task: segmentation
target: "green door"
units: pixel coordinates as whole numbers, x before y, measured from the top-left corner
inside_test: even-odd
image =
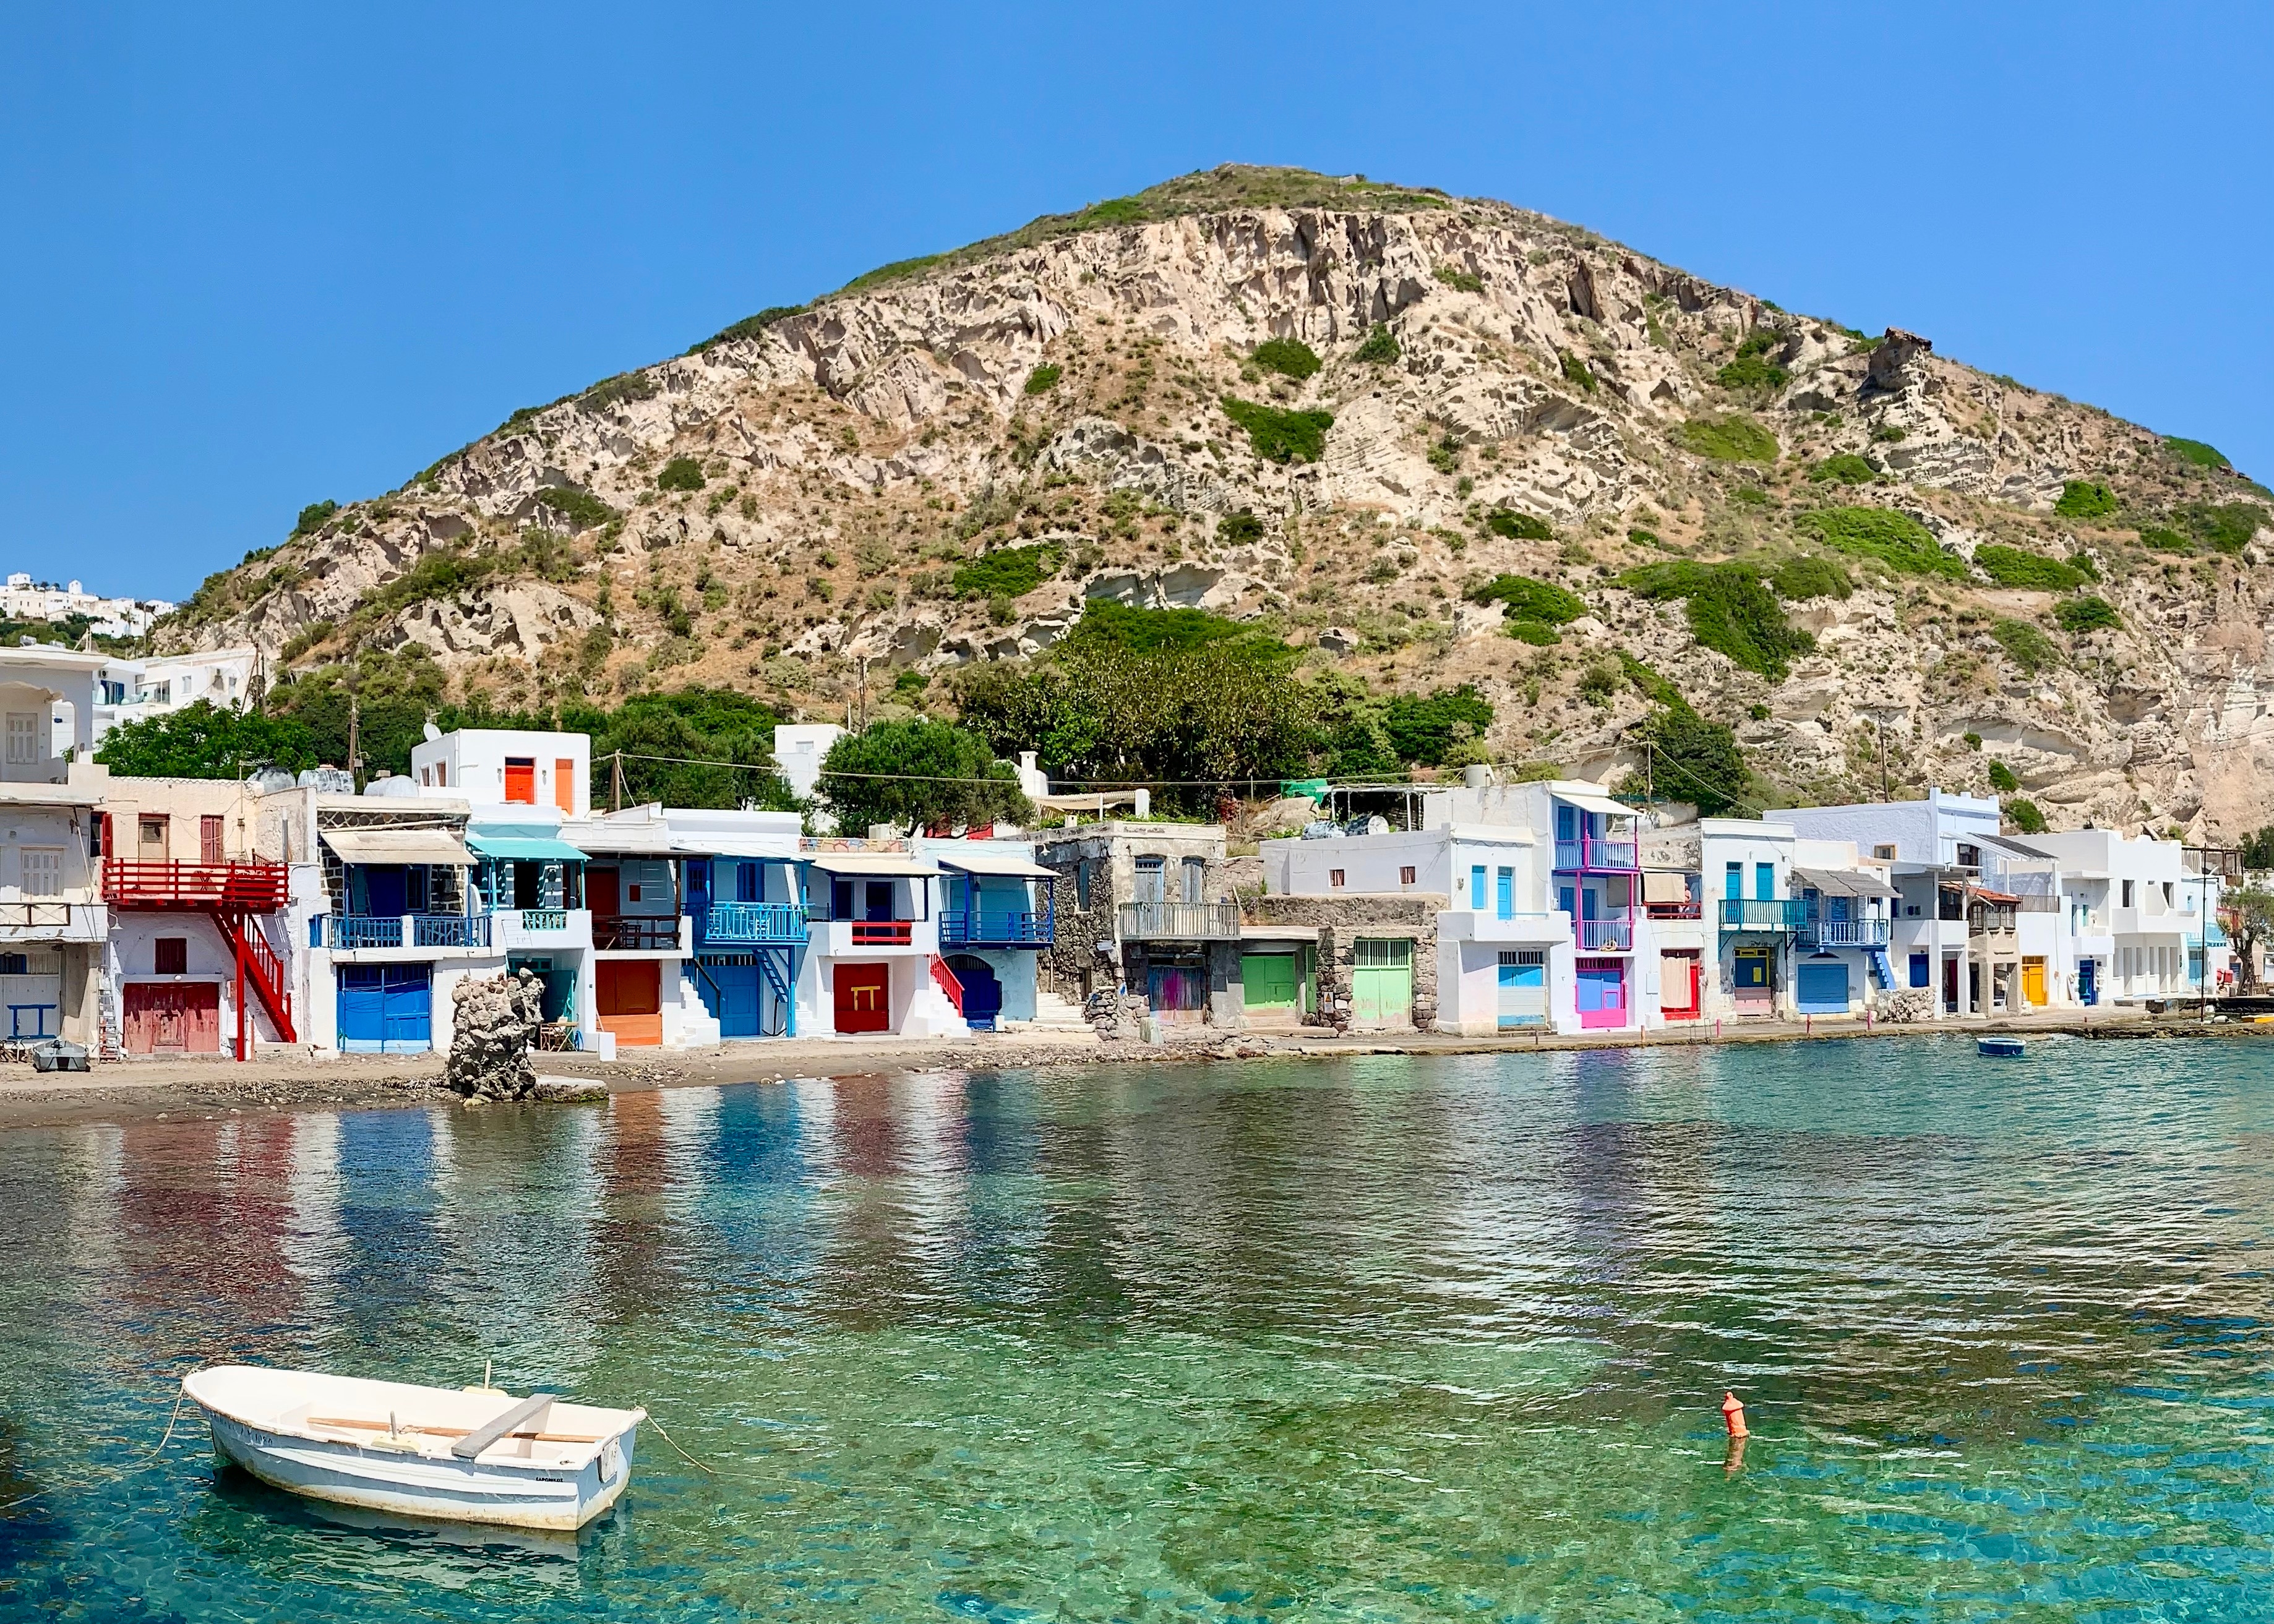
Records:
[[[1243,954],[1241,963],[1244,1008],[1252,1011],[1294,1010],[1298,1000],[1297,956],[1291,953]]]
[[[1408,939],[1358,939],[1353,942],[1352,1020],[1367,1023],[1410,1022],[1412,999],[1412,942]]]

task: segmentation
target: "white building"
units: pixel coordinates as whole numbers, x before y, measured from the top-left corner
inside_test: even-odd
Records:
[[[2143,837],[2128,838],[2115,831],[2089,830],[2007,838],[2002,844],[2051,857],[2059,865],[2063,914],[2074,941],[2075,998],[2085,1004],[2179,996],[2194,991],[2189,951],[2202,951],[2206,918],[2215,921],[2219,889],[2214,878],[2188,871],[2181,844]]]
[[[245,705],[263,667],[260,652],[252,647],[237,647],[196,653],[136,658],[103,658],[100,672],[93,733],[97,741],[111,726],[177,710],[202,699],[226,709]]]
[[[478,803],[555,808],[561,816],[582,819],[591,813],[591,740],[587,734],[568,732],[467,729],[432,737],[412,748],[410,773],[421,787],[463,797]]]
[[[794,796],[801,801],[811,800],[816,793],[824,761],[837,741],[847,735],[845,728],[833,724],[778,725],[773,731],[773,755],[777,766],[787,782]]]
[[[11,573],[0,590],[0,613],[13,620],[58,622],[76,615],[87,615],[95,621],[92,630],[105,636],[138,636],[147,631],[154,620],[177,606],[169,602],[102,597],[87,592],[78,579],[59,586],[50,582],[36,582],[26,572]]]

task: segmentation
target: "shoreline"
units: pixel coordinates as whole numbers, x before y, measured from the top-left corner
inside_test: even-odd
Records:
[[[1456,1056],[1844,1041],[1865,1038],[2065,1035],[2112,1040],[2274,1038],[2274,1025],[2113,1011],[2086,1019],[2083,1011],[2000,1019],[1865,1026],[1851,1018],[1683,1026],[1637,1033],[1464,1036],[1416,1032],[1330,1035],[1298,1030],[1234,1033],[1209,1028],[1157,1045],[1099,1039],[1086,1031],[975,1035],[968,1039],[770,1039],[702,1051],[651,1051],[609,1064],[574,1052],[536,1056],[538,1075],[603,1084],[611,1094],[810,1077],[1224,1060],[1316,1059],[1388,1056]],[[310,1055],[269,1051],[245,1064],[204,1056],[111,1062],[85,1073],[34,1073],[27,1064],[0,1064],[0,1131],[85,1124],[207,1120],[282,1110],[385,1109],[464,1101],[441,1086],[444,1056]]]

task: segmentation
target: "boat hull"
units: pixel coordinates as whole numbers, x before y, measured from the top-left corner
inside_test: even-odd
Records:
[[[274,1488],[328,1502],[416,1518],[573,1532],[612,1508],[629,1482],[637,1423],[627,1425],[581,1468],[439,1459],[263,1430],[202,1405],[218,1454]]]

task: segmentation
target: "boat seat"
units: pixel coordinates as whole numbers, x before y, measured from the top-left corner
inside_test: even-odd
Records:
[[[542,1414],[554,1403],[556,1395],[537,1394],[519,1402],[490,1421],[473,1430],[450,1446],[453,1456],[471,1461],[510,1432]]]

